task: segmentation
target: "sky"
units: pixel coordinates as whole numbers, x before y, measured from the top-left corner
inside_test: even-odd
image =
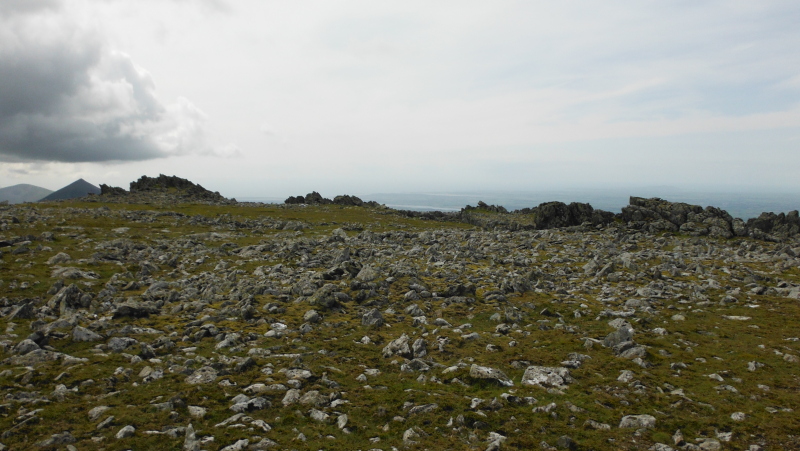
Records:
[[[800,1],[713,1],[456,1],[82,0],[1,0],[0,5],[0,187],[28,183],[55,190],[78,179],[124,187],[141,176],[178,175],[229,197],[280,197],[318,191],[326,196],[388,192],[443,192],[588,187],[663,186],[740,191],[800,191]]]

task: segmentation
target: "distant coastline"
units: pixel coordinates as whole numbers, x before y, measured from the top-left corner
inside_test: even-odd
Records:
[[[753,193],[688,191],[668,189],[598,189],[546,190],[525,192],[517,191],[454,192],[426,193],[376,193],[370,194],[352,193],[367,201],[375,201],[395,209],[418,211],[458,211],[467,205],[476,205],[479,200],[488,204],[502,206],[510,211],[534,207],[544,202],[552,201],[589,203],[595,208],[617,213],[627,204],[630,196],[648,197],[660,197],[673,202],[682,202],[705,207],[710,205],[728,211],[731,215],[745,220],[756,217],[763,212],[786,212],[800,209],[800,193],[780,193],[758,192]],[[282,203],[285,199],[276,197],[237,197],[238,201],[273,203]]]

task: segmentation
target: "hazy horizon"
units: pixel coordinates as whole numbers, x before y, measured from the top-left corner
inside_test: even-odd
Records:
[[[632,196],[649,198],[656,197],[675,202],[683,202],[704,207],[713,206],[728,211],[732,216],[746,219],[758,216],[762,212],[782,213],[800,209],[800,192],[772,190],[714,189],[699,187],[653,186],[642,185],[622,187],[580,186],[542,187],[526,190],[493,190],[374,192],[353,191],[345,192],[309,189],[282,195],[271,193],[248,193],[252,195],[239,196],[224,192],[220,192],[224,197],[236,199],[241,202],[283,203],[287,197],[307,194],[316,190],[324,197],[330,198],[344,194],[355,195],[366,201],[374,201],[392,208],[419,211],[459,211],[467,205],[475,206],[480,201],[493,205],[503,206],[510,211],[534,207],[544,202],[557,201],[568,203],[575,202],[590,203],[593,208],[619,213]],[[212,191],[218,191],[212,185],[203,187]],[[64,187],[60,186],[53,189],[42,187],[54,191]],[[97,186],[102,183],[87,182]],[[121,187],[128,190],[128,183]]]

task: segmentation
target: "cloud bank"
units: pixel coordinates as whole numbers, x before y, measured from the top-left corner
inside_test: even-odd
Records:
[[[172,104],[163,104],[156,95],[154,81],[148,72],[135,64],[128,55],[111,49],[101,32],[81,24],[66,12],[60,2],[49,0],[3,1],[0,5],[0,161],[44,161],[79,162],[136,161],[192,153],[213,153],[205,144],[204,129],[206,115],[185,98]]]

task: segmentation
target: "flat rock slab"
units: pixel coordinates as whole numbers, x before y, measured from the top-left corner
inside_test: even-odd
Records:
[[[624,416],[621,420],[619,427],[622,428],[631,428],[635,429],[648,428],[653,428],[656,423],[656,418],[650,415],[643,414],[645,415],[630,415]]]
[[[523,375],[521,382],[524,385],[534,385],[546,388],[563,388],[575,381],[570,375],[568,369],[563,367],[555,367],[529,366]]]
[[[186,378],[185,382],[192,385],[199,384],[207,384],[215,381],[218,375],[217,371],[213,368],[208,366],[203,367],[198,369],[191,375]]]
[[[495,381],[501,385],[509,387],[514,385],[513,381],[504,373],[501,371],[493,368],[481,366],[473,364],[470,369],[470,377],[478,379],[486,379]]]

